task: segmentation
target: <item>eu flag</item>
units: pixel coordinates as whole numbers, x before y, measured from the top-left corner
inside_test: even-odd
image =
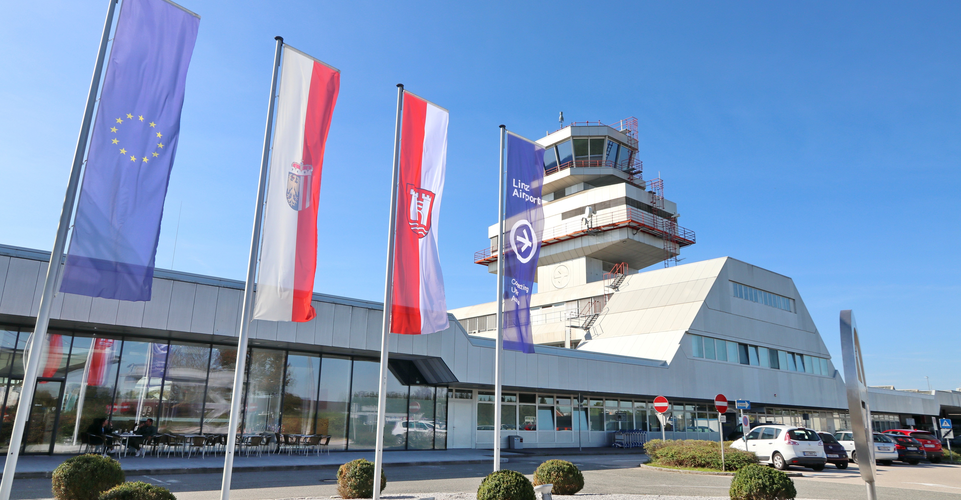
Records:
[[[186,76],[199,25],[199,17],[166,0],[123,0],[108,64],[89,149],[76,217],[61,287],[62,292],[132,301],[149,301],[166,190],[177,147]]]

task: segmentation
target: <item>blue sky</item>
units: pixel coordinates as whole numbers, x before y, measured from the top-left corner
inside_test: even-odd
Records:
[[[557,128],[558,111],[569,120],[610,122],[638,116],[646,179],[662,174],[668,199],[678,202],[681,224],[696,231],[698,243],[683,250],[686,263],[727,255],[793,278],[839,368],[838,318],[840,309],[853,309],[860,326],[869,384],[911,387],[961,388],[958,304],[961,299],[961,200],[961,90],[961,4],[954,2],[469,2],[225,2],[183,0],[202,20],[188,78],[179,149],[169,188],[157,261],[159,267],[239,279],[245,274],[267,102],[275,35],[342,70],[342,86],[328,141],[320,206],[320,237],[316,291],[382,301],[396,82],[450,110],[448,168],[439,245],[450,307],[494,300],[494,277],[472,262],[473,252],[486,246],[486,227],[496,221],[498,124],[534,139]],[[0,19],[0,187],[0,243],[50,250],[106,9],[106,1],[13,2]]]

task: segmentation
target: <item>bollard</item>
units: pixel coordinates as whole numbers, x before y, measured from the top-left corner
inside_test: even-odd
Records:
[[[551,495],[553,484],[544,484],[540,485],[534,486],[535,494],[540,493],[542,500],[552,500],[552,495]]]

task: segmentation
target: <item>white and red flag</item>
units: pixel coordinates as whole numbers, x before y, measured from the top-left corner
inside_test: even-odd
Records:
[[[340,85],[339,71],[285,44],[284,49],[278,98],[263,229],[261,257],[253,314],[253,319],[302,322],[310,321],[317,315],[311,304],[316,266],[317,242],[317,218],[324,149]]]
[[[429,334],[448,328],[447,309],[438,249],[439,216],[445,177],[448,118],[448,111],[405,91],[403,103],[402,132],[395,225],[394,268],[392,288],[392,311],[390,332],[401,334]]]

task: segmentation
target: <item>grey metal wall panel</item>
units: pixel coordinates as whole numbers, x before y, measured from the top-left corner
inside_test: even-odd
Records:
[[[51,308],[50,319],[60,319],[64,297],[65,294],[58,292],[55,297]]]
[[[505,350],[501,352],[503,356],[502,364],[503,372],[502,370],[503,381],[504,385],[520,385],[517,376],[517,367],[519,363],[517,353]]]
[[[403,337],[401,335],[389,334],[388,337],[388,348],[389,352],[399,352],[399,337]]]
[[[452,353],[448,353],[445,357],[448,363],[450,368],[454,373],[458,380],[463,381],[471,380],[469,370],[469,351],[472,347],[466,335],[453,335],[453,343]]]
[[[349,347],[349,341],[351,306],[337,304],[334,308],[334,314],[332,338],[330,345],[336,347]]]
[[[3,293],[0,297],[0,313],[25,316],[29,316],[34,299],[34,295],[41,263],[37,261],[33,261],[22,259],[12,259],[8,265],[7,276]]]
[[[295,323],[296,326],[294,338],[294,342],[313,345],[315,342],[314,337],[314,333],[317,327],[317,323],[320,318],[320,302],[315,301],[311,303],[315,309],[317,316],[315,319],[309,322],[305,322]]]
[[[166,328],[173,331],[179,331],[186,332],[190,331],[191,319],[193,315],[194,303],[198,285],[174,280],[171,295]]]
[[[277,322],[277,340],[285,342],[294,342],[296,339],[297,327],[298,323],[285,321],[283,322]]]
[[[93,298],[90,308],[89,319],[90,323],[96,323],[112,325],[116,325],[120,303],[121,301],[113,299]]]
[[[250,339],[266,340],[277,340],[278,327],[278,322],[273,321],[253,320],[251,324]]]
[[[428,352],[428,340],[433,334],[429,334],[427,335],[416,335],[410,336],[412,343],[412,348],[411,352],[416,355],[426,356]]]
[[[7,273],[11,259],[11,257],[5,256],[0,256],[0,297],[2,297],[5,286],[6,281]]]
[[[85,322],[89,321],[92,297],[85,296],[67,293],[64,293],[64,299],[60,319],[65,320]]]
[[[310,323],[315,326],[313,343],[317,345],[332,345],[333,339],[334,322],[335,314],[335,305],[327,302],[315,303],[315,309],[317,312],[317,317]]]
[[[374,350],[379,348],[379,343],[372,346],[367,346],[367,331],[368,309],[359,307],[352,307],[350,315],[350,326],[348,343],[349,347],[357,349],[365,349]]]
[[[167,329],[167,322],[170,311],[171,296],[173,288],[173,281],[165,280],[154,278],[152,288],[151,300],[146,303],[144,310],[143,327],[163,330]]]
[[[136,327],[141,327],[143,322],[143,318],[146,302],[140,301],[135,302],[129,301],[119,301],[116,325]]]
[[[32,304],[30,311],[30,316],[37,317],[39,313],[39,309],[44,286],[45,285],[47,270],[49,266],[49,263],[42,263],[37,276]]]
[[[239,321],[241,304],[243,297],[243,291],[239,290],[224,288],[220,288],[217,299],[215,324],[214,325],[214,334],[235,337],[239,336]]]
[[[397,343],[396,347],[394,348],[394,352],[406,354],[412,354],[412,346],[413,344],[411,335],[392,334],[393,337],[396,337]]]
[[[440,357],[443,353],[443,348],[445,336],[441,335],[426,335],[428,341],[427,348],[427,355],[434,357]]]
[[[216,317],[219,288],[214,286],[204,285],[197,285],[196,294],[194,300],[193,312],[190,324],[190,331],[194,333],[213,334]]]
[[[366,337],[366,344],[369,349],[379,351],[380,349],[382,339],[383,319],[383,311],[377,310],[368,310]]]

